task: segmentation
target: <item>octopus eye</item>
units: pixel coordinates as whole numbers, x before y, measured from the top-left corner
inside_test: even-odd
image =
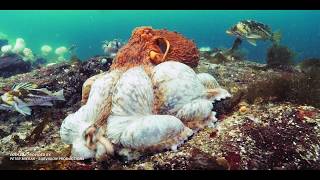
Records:
[[[168,45],[164,38],[160,38],[156,39],[156,43],[155,41],[156,45],[160,48],[162,54],[165,54],[166,51],[168,47],[167,48]]]
[[[151,59],[154,64],[158,64],[164,61],[167,56],[168,53],[170,48],[170,44],[169,41],[164,38],[160,37],[158,37],[154,39],[154,45],[156,45],[160,50],[160,52],[156,52],[159,50],[153,51],[155,50],[150,51],[149,55]]]
[[[162,62],[165,59],[169,51],[170,47],[170,43],[167,39],[160,37],[155,40],[155,44],[158,46],[161,52],[161,54],[163,54]]]

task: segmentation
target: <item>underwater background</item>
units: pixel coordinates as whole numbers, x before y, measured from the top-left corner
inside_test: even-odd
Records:
[[[138,26],[151,26],[154,28],[166,28],[170,30],[179,32],[196,42],[198,47],[206,46],[213,47],[230,47],[235,37],[227,35],[225,31],[240,20],[251,19],[262,22],[270,26],[273,31],[280,30],[282,34],[282,39],[281,44],[285,45],[292,49],[296,54],[295,59],[297,61],[307,58],[320,56],[319,46],[320,38],[320,11],[316,10],[218,10],[22,10],[0,10],[0,32],[7,35],[10,43],[14,43],[16,38],[20,37],[24,39],[28,47],[32,49],[35,54],[39,54],[41,46],[45,44],[49,44],[53,47],[77,45],[76,53],[82,61],[90,56],[104,54],[101,45],[102,41],[118,38],[127,41],[130,36],[133,29]],[[241,46],[247,51],[247,58],[254,61],[261,62],[265,62],[266,50],[272,43],[259,41],[257,48],[246,42]]]
[[[320,169],[320,54],[319,50],[320,30],[320,11],[280,10],[150,10],[7,10],[0,11],[0,169],[16,169],[49,170],[53,169],[76,170],[258,170],[273,170]],[[279,32],[282,37],[279,45]],[[127,45],[119,51],[127,41]],[[153,26],[148,28],[140,26]]]

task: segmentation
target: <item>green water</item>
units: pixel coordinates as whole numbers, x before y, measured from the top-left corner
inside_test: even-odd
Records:
[[[127,40],[130,36],[132,30],[138,26],[152,26],[155,28],[166,28],[170,30],[177,31],[194,40],[198,46],[225,47],[229,47],[234,39],[234,37],[226,35],[225,30],[240,20],[247,19],[254,19],[265,23],[271,26],[275,30],[281,30],[283,37],[282,43],[297,51],[297,58],[316,57],[320,56],[319,48],[320,36],[320,11],[262,11],[258,10],[252,11],[234,11],[218,10],[212,11],[194,10],[190,11],[186,10],[169,11],[153,10],[130,11],[122,10],[79,10],[75,11],[69,10],[50,10],[38,11],[2,10],[0,13],[0,32],[7,34],[11,43],[14,43],[16,38],[21,37],[26,41],[27,47],[31,48],[34,53],[38,54],[42,45],[48,44],[55,48],[61,46],[70,46],[75,43],[78,46],[77,53],[83,60],[91,56],[103,54],[101,47],[101,41],[117,38]],[[243,47],[249,52],[248,57],[255,60],[264,61],[266,49],[271,44],[267,42],[259,42],[258,47],[254,47],[244,42]]]

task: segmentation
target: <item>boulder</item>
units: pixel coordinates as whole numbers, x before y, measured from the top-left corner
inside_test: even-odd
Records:
[[[5,78],[9,77],[13,75],[27,72],[31,71],[31,64],[27,62],[23,61],[22,57],[18,55],[14,54],[10,55],[8,55],[6,56],[0,57],[0,77],[4,77]]]

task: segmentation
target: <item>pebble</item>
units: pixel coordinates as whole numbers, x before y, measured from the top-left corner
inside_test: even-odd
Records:
[[[246,113],[248,110],[249,109],[245,106],[241,106],[239,109],[240,113]]]

